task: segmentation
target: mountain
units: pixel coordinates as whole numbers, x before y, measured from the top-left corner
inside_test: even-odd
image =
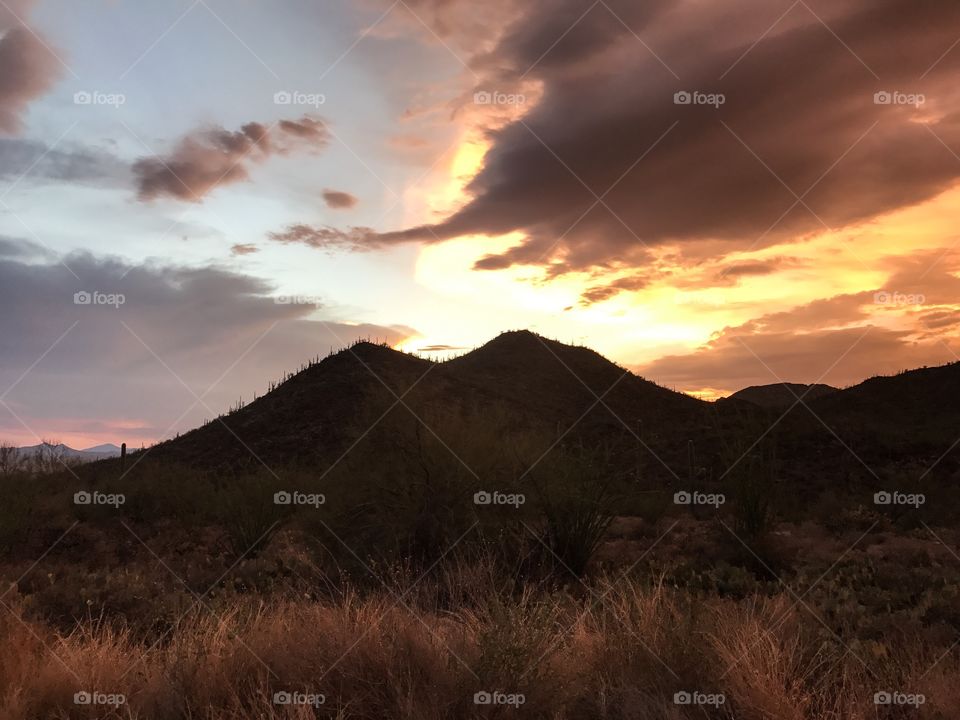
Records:
[[[81,450],[74,449],[62,443],[54,444],[45,442],[37,445],[20,447],[16,448],[16,455],[22,461],[27,461],[32,459],[51,460],[61,459],[74,462],[90,462],[119,456],[121,452],[120,448],[112,444],[105,444]]]
[[[490,455],[521,442],[543,448],[579,446],[604,453],[611,473],[630,473],[639,488],[719,480],[739,458],[775,457],[780,477],[813,490],[860,478],[875,484],[874,475],[936,465],[938,477],[960,473],[960,450],[951,446],[960,434],[960,363],[871,379],[842,391],[823,385],[782,384],[747,388],[713,404],[664,388],[622,368],[588,348],[562,344],[527,331],[505,332],[470,353],[440,363],[364,341],[308,365],[250,404],[145,451],[151,460],[203,469],[237,471],[294,467],[321,474],[347,457],[361,474],[370,471],[363,463],[414,462],[431,435],[451,456],[465,456],[485,443]]]
[[[444,422],[445,413],[468,414],[477,417],[499,415],[526,432],[593,440],[614,438],[635,452],[637,438],[669,455],[676,455],[673,437],[688,434],[702,424],[707,403],[661,387],[635,375],[586,348],[568,346],[525,331],[504,333],[477,349],[455,359],[438,363],[364,341],[314,363],[250,404],[171,441],[156,445],[150,456],[205,467],[286,463],[329,464],[360,439],[383,414],[391,412],[409,421],[412,412],[430,427]]]
[[[960,405],[956,402],[960,394],[960,361],[945,365],[905,371],[893,376],[876,376],[856,385],[819,398],[810,407],[832,427],[840,428],[840,435],[858,436],[875,446],[904,452],[920,453],[937,458],[960,438]]]
[[[777,383],[767,385],[751,386],[738,391],[728,397],[748,402],[764,407],[784,410],[797,403],[799,398],[808,403],[824,396],[837,392],[837,388],[828,385],[820,384]]]
[[[108,443],[84,449],[80,452],[87,454],[94,454],[106,456],[119,456],[121,453],[121,448],[113,443]]]

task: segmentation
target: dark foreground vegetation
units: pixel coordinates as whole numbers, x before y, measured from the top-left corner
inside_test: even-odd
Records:
[[[437,365],[366,343],[307,368],[258,400],[183,437],[125,458],[44,473],[11,467],[0,481],[0,718],[539,718],[682,719],[955,718],[960,704],[960,530],[957,523],[957,412],[946,393],[957,386],[957,367],[922,370],[797,402],[788,410],[732,400],[709,405],[642,381],[590,352],[521,333],[507,334],[468,356]]]

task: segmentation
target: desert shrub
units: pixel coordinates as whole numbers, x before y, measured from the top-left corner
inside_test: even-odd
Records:
[[[716,412],[713,417],[714,429],[720,441],[720,472],[716,475],[726,491],[732,491],[734,521],[737,533],[748,542],[759,540],[769,530],[773,517],[773,502],[777,477],[777,453],[778,441],[776,430],[769,427],[770,420],[757,410],[744,410],[735,405],[735,410],[724,417]]]
[[[556,605],[528,591],[515,598],[492,595],[478,615],[478,629],[476,634],[479,653],[476,670],[482,684],[488,687],[509,687],[521,679],[534,679],[540,677],[545,669],[541,662],[556,640],[556,626],[562,622]]]
[[[632,494],[622,503],[618,503],[617,510],[641,518],[650,526],[654,526],[674,507],[672,493],[665,490],[652,490]]]
[[[0,478],[13,475],[19,471],[21,466],[18,448],[10,443],[4,441],[0,443]]]
[[[18,543],[22,541],[33,523],[32,513],[35,500],[35,495],[27,477],[11,474],[0,478],[0,526],[0,556],[4,555]]]
[[[734,513],[737,531],[746,541],[755,541],[763,538],[771,526],[772,515],[771,508],[773,493],[773,484],[768,464],[770,461],[761,455],[755,455],[745,460],[746,466],[742,471],[736,473],[735,484]]]
[[[356,446],[336,466],[321,473],[328,500],[324,514],[304,519],[325,549],[350,566],[373,559],[387,563],[410,560],[414,565],[426,568],[451,551],[489,543],[503,536],[503,526],[515,523],[524,513],[511,508],[478,505],[475,496],[482,492],[514,493],[519,461],[508,451],[496,413],[420,404],[413,411],[398,406],[379,419],[368,432],[360,433]]]
[[[105,482],[106,486],[124,494],[126,501],[123,509],[126,516],[137,522],[148,523],[171,520],[188,527],[210,524],[222,516],[219,506],[219,497],[214,479],[198,471],[179,466],[155,465],[144,462],[123,478]]]
[[[535,472],[537,510],[543,515],[539,528],[539,540],[543,549],[541,561],[559,575],[571,574],[576,577],[582,577],[613,519],[609,466],[600,453],[580,447],[555,449],[540,465]]]
[[[233,481],[218,488],[214,500],[219,513],[219,522],[224,530],[227,547],[233,558],[256,557],[279,528],[288,511],[288,506],[275,503],[275,494],[282,491],[279,483],[269,474],[265,472],[249,476],[238,476]]]

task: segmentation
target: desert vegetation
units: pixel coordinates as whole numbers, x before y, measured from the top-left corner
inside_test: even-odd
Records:
[[[715,406],[692,420],[638,421],[635,432],[619,431],[614,412],[584,418],[585,432],[570,433],[569,424],[542,421],[550,406],[521,407],[484,392],[450,394],[448,377],[421,394],[397,395],[347,388],[338,355],[304,371],[324,373],[318,387],[303,372],[277,387],[284,403],[269,405],[273,393],[197,432],[126,458],[43,472],[12,465],[0,476],[0,639],[0,718],[470,718],[501,717],[683,720],[689,718],[841,720],[953,717],[959,703],[960,537],[951,491],[952,455],[924,477],[925,458],[889,446],[873,477],[842,463],[817,476],[818,458],[804,459],[816,437],[799,425],[772,432],[765,412],[741,404]],[[324,382],[353,403],[350,420],[305,434],[304,422],[285,424],[285,408],[317,399]],[[226,450],[230,435],[250,438],[245,462]],[[483,389],[489,361],[464,372],[468,381]],[[915,504],[876,500],[886,488],[900,488]],[[287,449],[308,442],[322,446],[322,456]]]

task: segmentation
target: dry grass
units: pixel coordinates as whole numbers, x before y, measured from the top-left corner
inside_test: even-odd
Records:
[[[464,567],[461,574],[446,571],[401,599],[391,591],[362,597],[347,591],[336,601],[318,602],[294,599],[273,602],[239,601],[220,617],[200,607],[155,646],[107,623],[87,623],[66,634],[22,618],[15,607],[0,614],[0,718],[104,718],[171,719],[344,718],[425,720],[483,717],[590,718],[670,720],[707,717],[752,720],[863,720],[897,716],[873,704],[873,693],[888,688],[927,694],[927,702],[909,716],[924,718],[950,717],[958,702],[957,665],[952,655],[941,660],[918,644],[893,657],[877,658],[826,640],[787,597],[737,602],[715,598],[699,599],[671,590],[628,582],[598,582],[579,598],[566,592],[526,591],[514,596],[496,591],[484,571]],[[127,702],[117,710],[74,704],[74,692],[123,693]],[[484,690],[523,694],[526,702],[518,708],[474,705],[474,693]],[[717,708],[676,705],[673,694],[682,690],[724,694],[726,702]],[[274,693],[282,691],[323,694],[326,702],[316,707],[273,704]],[[466,590],[463,608],[451,612],[429,599],[444,596],[451,581]]]

